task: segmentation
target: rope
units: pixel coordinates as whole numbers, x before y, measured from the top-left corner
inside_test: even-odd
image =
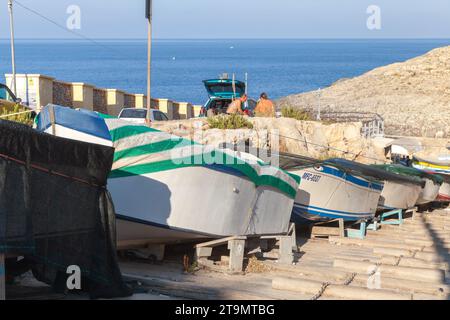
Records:
[[[0,115],[0,118],[9,118],[9,117],[18,115],[27,113],[31,113],[34,111],[32,110],[28,110],[26,111],[25,111],[14,113],[4,115]]]
[[[312,301],[314,301],[320,298],[328,287],[329,286],[332,284],[330,282],[326,282],[324,283],[323,283],[321,288],[317,294],[316,294],[309,299]]]
[[[353,273],[344,281],[343,285],[347,286],[351,284],[357,275],[357,273]]]
[[[309,299],[312,301],[314,301],[318,299],[323,295],[326,290],[331,284],[330,282],[324,282],[318,293],[317,293]],[[357,275],[357,273],[352,273],[343,283],[344,286],[347,286],[351,284]]]
[[[375,266],[374,270],[369,274],[368,273],[368,277],[370,277],[376,274],[379,270],[379,267],[383,264],[379,262],[380,263],[376,263]]]

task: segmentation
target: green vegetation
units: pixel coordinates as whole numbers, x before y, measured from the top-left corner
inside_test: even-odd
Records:
[[[213,117],[207,119],[210,129],[243,129],[241,128],[249,129],[253,129],[253,124],[242,116],[237,114],[231,115],[220,115]]]
[[[281,112],[283,117],[288,118],[292,118],[301,121],[310,121],[312,120],[311,115],[307,112],[303,110],[297,109],[290,106],[285,106],[284,108],[283,106]]]
[[[24,107],[17,104],[12,107],[2,106],[0,106],[0,119],[2,120],[6,120],[13,121],[25,124],[31,126],[32,126],[33,122],[32,115],[31,117],[31,112],[26,113],[16,114],[21,112],[28,111]],[[9,116],[8,117],[9,114],[13,114]]]

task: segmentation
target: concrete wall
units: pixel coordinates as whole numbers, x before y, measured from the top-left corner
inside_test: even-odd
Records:
[[[134,94],[115,89],[108,89],[98,88],[91,84],[80,82],[64,82],[45,75],[37,74],[16,74],[17,88],[17,95],[26,104],[38,111],[47,104],[51,103],[65,106],[73,108],[82,108],[112,115],[117,116],[122,108],[146,108],[147,98],[144,94]],[[165,112],[171,120],[187,119],[198,117],[202,106],[196,105],[186,102],[178,102],[167,99],[158,99],[152,98],[151,103],[151,107]],[[6,85],[12,87],[12,74],[5,74]]]

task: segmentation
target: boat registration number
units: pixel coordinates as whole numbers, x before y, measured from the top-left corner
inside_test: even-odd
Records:
[[[308,181],[315,182],[319,182],[321,178],[321,175],[309,173],[305,172],[307,173],[304,173],[302,179]]]

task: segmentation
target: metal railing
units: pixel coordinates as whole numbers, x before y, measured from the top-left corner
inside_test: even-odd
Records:
[[[380,136],[384,136],[385,128],[384,124],[384,120],[379,114],[375,113],[351,112],[340,112],[322,111],[319,118],[323,121],[338,122],[338,123],[353,122],[362,122],[362,127],[361,134],[366,138],[370,138]]]

